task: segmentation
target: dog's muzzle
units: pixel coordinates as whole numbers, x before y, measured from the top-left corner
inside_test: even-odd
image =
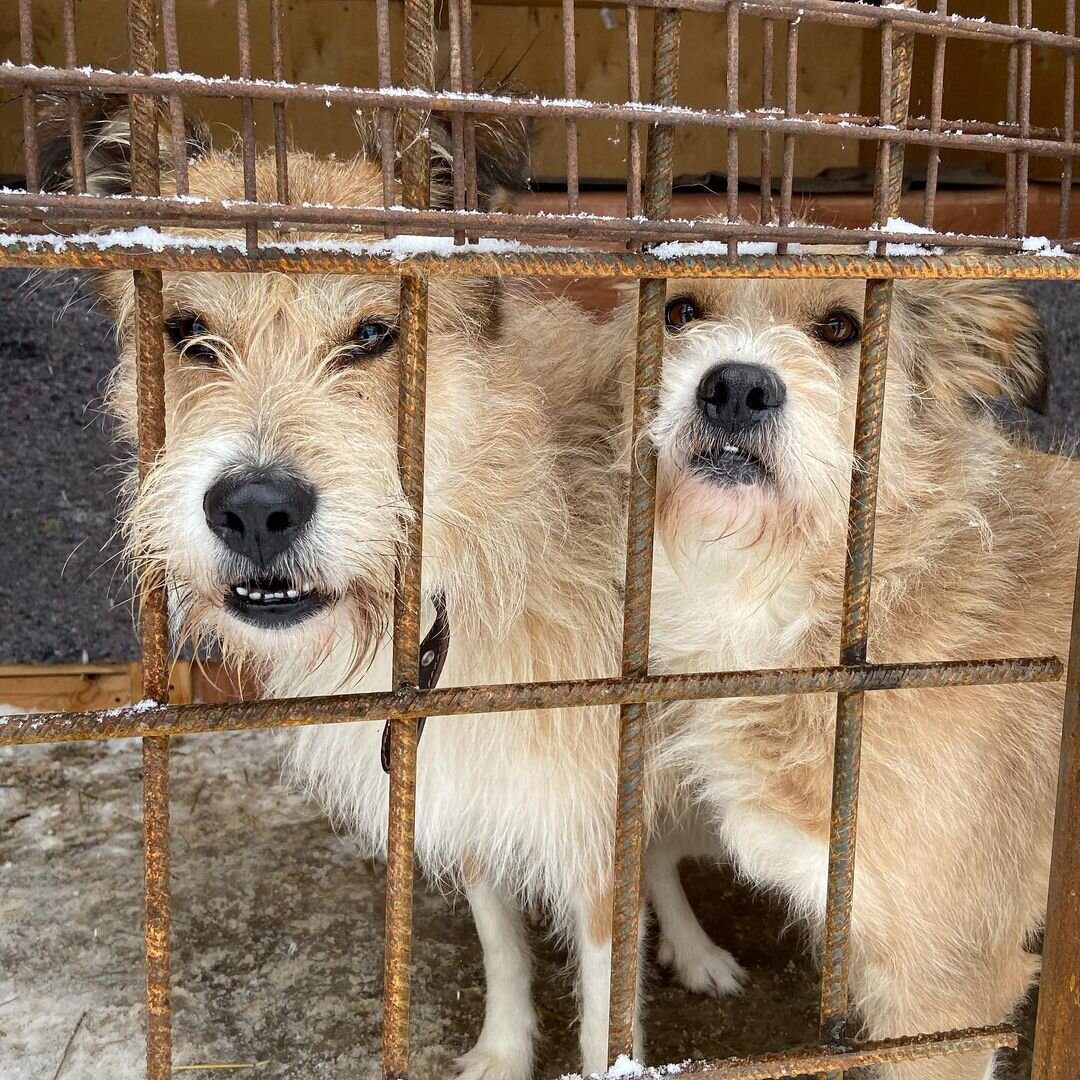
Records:
[[[690,465],[696,473],[720,485],[763,484],[771,480],[763,452],[769,429],[777,419],[786,399],[786,386],[775,373],[764,366],[730,361],[711,368],[700,381],[697,391],[697,414],[695,427],[701,436]]]
[[[207,528],[234,554],[240,556],[243,563],[251,566],[251,573],[232,583],[224,597],[225,606],[241,620],[268,629],[292,627],[327,606],[332,599],[319,591],[309,579],[291,580],[276,569],[282,557],[292,548],[313,518],[317,502],[314,488],[298,478],[277,470],[259,470],[223,476],[213,483],[204,496],[203,507]]]

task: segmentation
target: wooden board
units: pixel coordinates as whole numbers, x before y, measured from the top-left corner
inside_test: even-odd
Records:
[[[35,712],[98,710],[131,704],[141,699],[141,665],[137,662],[64,665],[0,665],[0,703]],[[170,700],[175,703],[231,701],[258,696],[258,686],[251,683],[241,687],[232,672],[213,662],[196,665],[179,660],[173,666],[170,676]]]

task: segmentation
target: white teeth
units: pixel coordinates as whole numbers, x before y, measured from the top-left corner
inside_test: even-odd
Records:
[[[285,594],[282,592],[276,592],[272,594],[268,594],[270,599],[278,600],[282,600],[285,598]]]
[[[262,600],[262,593],[258,591],[253,591],[249,594],[251,600],[258,601]]]
[[[290,589],[286,591],[286,595],[289,599],[293,599],[297,598],[300,594],[298,590],[294,589]]]
[[[739,453],[740,451],[738,447],[734,445],[728,444],[723,447],[723,452],[728,452]]]
[[[310,582],[305,582],[303,585],[303,592],[308,593],[313,591],[315,586]]]
[[[248,596],[248,590],[241,586],[235,586],[235,591],[238,595],[243,596]]]

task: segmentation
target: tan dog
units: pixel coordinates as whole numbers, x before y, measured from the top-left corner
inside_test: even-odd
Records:
[[[662,667],[671,671],[786,667],[837,663],[864,282],[801,280],[670,283],[661,403],[652,429],[660,460],[658,531],[663,550],[655,576],[653,646]],[[1071,461],[1037,452],[1006,437],[979,400],[993,395],[1033,402],[1045,392],[1035,313],[1018,288],[1003,282],[897,282],[889,348],[868,659],[895,662],[1066,654],[1080,515],[1080,471]],[[854,906],[851,993],[872,1038],[1001,1022],[1017,1007],[1039,968],[1030,946],[1044,919],[1063,695],[1060,684],[872,693],[866,695]],[[665,756],[688,774],[742,872],[760,885],[782,891],[796,912],[820,928],[825,906],[835,708],[833,694],[687,704],[671,710]],[[993,1071],[989,1053],[885,1068],[897,1080],[981,1080]]]
[[[409,513],[396,470],[398,280],[359,276],[167,272],[165,276],[167,432],[166,452],[141,493],[132,492],[123,520],[137,566],[165,563],[179,639],[213,638],[231,661],[257,664],[275,697],[386,689],[390,684],[389,626],[395,570]],[[618,671],[623,493],[614,458],[622,398],[613,371],[618,352],[614,328],[597,326],[571,303],[536,299],[497,282],[433,277],[430,284],[424,557],[425,628],[435,619],[433,599],[443,597],[451,631],[442,686],[603,676]],[[618,712],[594,709],[432,719],[419,747],[415,852],[428,878],[466,889],[484,950],[488,989],[484,1031],[460,1064],[463,1076],[523,1079],[530,1075],[536,1022],[520,906],[536,902],[574,942],[582,1001],[581,1051],[586,1071],[606,1068]],[[379,761],[382,725],[363,723],[305,727],[292,742],[291,763],[300,778],[371,853],[386,852],[388,785]],[[667,957],[690,984],[719,993],[736,988],[739,969],[696,925],[681,892],[672,854],[659,854],[655,866],[667,879],[658,893]],[[371,207],[383,203],[378,156],[367,149],[351,161],[326,161],[293,151],[288,160],[292,201]],[[94,192],[127,191],[127,115],[99,104],[86,123],[88,174]],[[128,440],[136,430],[132,275],[115,271],[100,283],[120,329],[120,358],[110,401]],[[237,155],[194,144],[189,173],[191,194],[217,199],[243,199],[243,169]],[[518,138],[503,130],[487,141],[480,172],[487,199],[525,163]],[[66,184],[69,151],[64,136],[44,142],[52,187]],[[433,162],[434,202],[446,205],[450,156],[437,144]],[[263,155],[256,163],[259,199],[275,199],[274,159]]]

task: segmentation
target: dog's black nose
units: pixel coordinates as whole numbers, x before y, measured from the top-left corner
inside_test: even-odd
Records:
[[[204,498],[204,514],[208,527],[231,550],[248,558],[263,568],[292,545],[303,528],[313,516],[316,503],[315,493],[309,485],[277,471],[225,476],[219,479],[208,489]]]
[[[708,421],[730,433],[750,429],[770,418],[784,403],[786,396],[785,385],[776,374],[764,366],[732,362],[719,365],[709,370],[699,384],[697,394],[700,408]]]

